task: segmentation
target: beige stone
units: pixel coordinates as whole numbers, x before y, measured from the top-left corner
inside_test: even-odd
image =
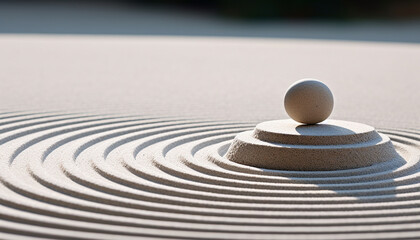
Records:
[[[284,104],[286,111],[291,118],[298,122],[308,124],[315,124],[323,121],[328,118],[332,111],[334,104],[333,95],[329,88],[325,84],[318,80],[314,79],[303,79],[296,82],[291,86],[290,86],[285,95]]]

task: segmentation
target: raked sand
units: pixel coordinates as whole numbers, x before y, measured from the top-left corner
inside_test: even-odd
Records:
[[[420,132],[418,102],[420,49],[419,45],[285,40],[142,37],[0,36],[0,104],[0,237],[11,239],[166,239],[415,239],[420,237]],[[283,95],[290,83],[305,77],[315,77],[327,83],[334,93],[335,108],[331,118],[365,123],[376,127],[379,133],[388,136],[401,158],[393,158],[364,167],[325,171],[299,171],[266,169],[239,164],[224,157],[233,139],[238,133],[251,130],[262,120],[287,118],[281,104]]]

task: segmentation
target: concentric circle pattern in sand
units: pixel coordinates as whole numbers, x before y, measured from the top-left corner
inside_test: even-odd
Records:
[[[420,238],[420,130],[378,129],[391,138],[398,152],[405,160],[397,159],[362,168],[334,171],[319,171],[313,172],[268,170],[237,164],[222,157],[237,133],[254,128],[255,124],[133,116],[11,112],[0,114],[0,155],[1,159],[0,176],[0,238],[17,239],[21,238],[86,239],[259,239],[378,239]]]

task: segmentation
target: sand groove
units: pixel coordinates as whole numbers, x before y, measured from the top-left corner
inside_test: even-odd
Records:
[[[415,129],[384,129],[378,131],[390,137],[399,154],[404,157],[362,168],[331,171],[286,171],[262,169],[238,164],[230,161],[223,157],[235,135],[253,128],[255,124],[153,117],[23,112],[0,113],[0,238],[107,239],[171,238],[190,239],[377,239],[420,238],[420,131]]]

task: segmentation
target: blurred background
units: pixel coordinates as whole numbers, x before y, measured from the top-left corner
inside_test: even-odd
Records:
[[[373,41],[404,42],[420,43],[420,1],[412,0],[381,0],[359,1],[332,0],[227,0],[146,0],[84,1],[57,0],[53,1],[8,1],[2,0],[0,4],[0,33],[45,34],[95,34],[205,36],[293,38]]]
[[[42,109],[81,111],[128,112],[150,114],[260,121],[287,117],[281,104],[283,94],[294,81],[310,77],[325,81],[337,97],[332,118],[361,122],[377,126],[418,127],[420,123],[419,99],[420,27],[420,0],[379,0],[361,1],[327,0],[123,0],[116,1],[39,0],[0,0],[0,89],[7,89],[0,96],[0,109]]]

